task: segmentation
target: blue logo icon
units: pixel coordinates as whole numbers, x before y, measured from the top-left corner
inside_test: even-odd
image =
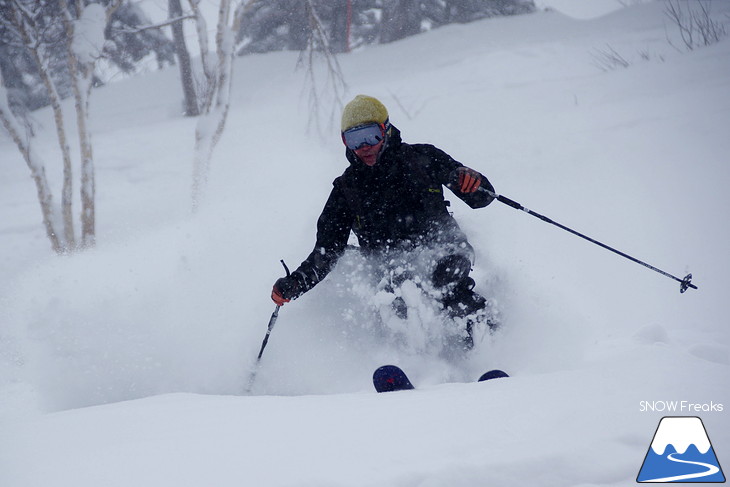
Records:
[[[664,417],[660,421],[636,480],[640,483],[658,483],[681,482],[712,483],[722,483],[726,480],[706,431],[704,425],[699,417]]]

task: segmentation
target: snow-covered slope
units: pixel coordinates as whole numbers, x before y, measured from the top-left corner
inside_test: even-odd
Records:
[[[591,20],[574,20],[553,11],[449,27],[389,45],[368,48],[339,58],[352,96],[362,92],[381,98],[407,142],[430,142],[489,176],[497,191],[541,213],[681,277],[692,271],[699,289],[680,295],[677,283],[499,203],[477,212],[454,200],[451,208],[477,250],[476,288],[493,299],[505,324],[496,335],[484,337],[467,360],[448,360],[424,345],[388,343],[368,318],[360,291],[347,276],[358,263],[351,255],[317,289],[282,309],[250,397],[241,395],[274,307],[268,296],[272,282],[283,273],[279,258],[294,266],[312,249],[315,223],[333,180],[346,166],[335,122],[327,135],[306,130],[308,114],[295,54],[283,53],[237,59],[233,106],[225,135],[215,153],[209,196],[200,212],[191,217],[189,197],[194,121],[180,118],[180,94],[174,69],[97,89],[92,98],[98,189],[99,246],[94,251],[60,260],[49,253],[27,169],[9,141],[0,139],[0,267],[0,486],[397,485],[632,485],[662,415],[701,415],[721,464],[730,464],[728,411],[646,411],[642,401],[676,400],[729,406],[730,344],[725,305],[730,282],[728,169],[730,106],[730,40],[683,54],[666,43],[673,32],[657,2]],[[419,390],[383,395],[372,393],[370,373],[384,362],[404,366]],[[595,64],[608,45],[632,63],[628,68],[603,71]],[[50,162],[56,155],[48,113],[38,113],[47,133],[40,149]],[[490,367],[509,371],[509,380],[469,383]],[[730,6],[716,1],[713,14],[723,20]],[[412,343],[429,335],[413,329]]]

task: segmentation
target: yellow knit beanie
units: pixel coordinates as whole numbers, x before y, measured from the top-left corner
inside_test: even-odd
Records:
[[[376,98],[364,95],[358,95],[346,105],[343,111],[341,125],[341,131],[343,132],[351,128],[368,123],[385,123],[388,119],[388,112],[385,106]]]

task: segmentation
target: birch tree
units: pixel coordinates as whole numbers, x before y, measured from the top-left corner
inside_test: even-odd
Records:
[[[223,132],[229,110],[233,62],[236,38],[246,37],[241,32],[242,23],[254,5],[262,5],[255,0],[240,0],[233,9],[233,0],[220,0],[215,40],[215,52],[209,48],[206,22],[200,10],[200,0],[188,0],[196,26],[201,53],[202,75],[200,83],[198,104],[201,114],[196,127],[192,195],[193,211],[197,210],[204,195],[210,169],[212,153]],[[303,66],[307,69],[306,82],[309,94],[310,116],[310,125],[315,124],[319,127],[320,89],[332,95],[335,102],[332,107],[341,106],[341,96],[345,89],[344,79],[336,59],[331,50],[325,27],[318,15],[312,0],[304,0],[296,3],[300,14],[296,20],[300,28],[294,29],[299,32],[302,42],[297,44],[301,50],[298,66]],[[321,54],[325,62],[326,72],[324,83],[318,82],[315,65],[316,57]]]
[[[0,75],[0,122],[16,145],[31,172],[31,176],[35,184],[42,213],[44,228],[54,251],[61,254],[65,249],[63,225],[58,209],[54,202],[50,186],[46,175],[44,162],[35,151],[31,143],[29,130],[19,124],[9,106],[7,93]]]
[[[220,0],[215,35],[215,50],[211,51],[208,40],[208,30],[206,20],[200,9],[201,0],[189,0],[196,28],[200,49],[202,68],[202,77],[199,98],[200,115],[196,124],[193,168],[192,197],[193,212],[197,210],[204,195],[209,175],[212,154],[224,130],[230,106],[230,98],[233,64],[235,36],[240,27],[245,12],[257,0],[240,0],[234,5],[233,0]]]
[[[88,122],[90,93],[95,65],[103,50],[105,28],[113,11],[122,1],[116,0],[105,7],[94,3],[85,6],[82,0],[69,5],[68,0],[49,0],[6,0],[6,6],[10,11],[8,27],[30,54],[37,66],[40,77],[47,92],[53,114],[57,141],[60,149],[63,170],[60,209],[56,207],[50,185],[45,175],[45,165],[33,147],[34,139],[29,132],[20,130],[20,125],[7,105],[7,92],[0,93],[0,120],[26,161],[36,185],[45,227],[53,249],[58,253],[67,253],[95,245],[95,183],[92,145]],[[73,209],[74,176],[70,143],[66,128],[67,115],[64,111],[58,88],[51,74],[51,48],[63,45],[67,68],[71,76],[80,159],[81,230],[80,239],[76,236]]]
[[[172,32],[179,68],[184,97],[185,111],[185,116],[199,116],[199,109],[192,68],[189,52],[185,40],[183,26],[183,13],[180,0],[168,0],[168,10],[171,22]]]

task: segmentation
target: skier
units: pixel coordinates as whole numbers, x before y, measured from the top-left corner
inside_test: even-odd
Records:
[[[494,199],[486,192],[477,190],[481,187],[495,191],[484,175],[463,165],[432,145],[403,143],[399,129],[390,124],[388,110],[379,100],[360,94],[345,106],[342,116],[341,133],[350,165],[333,183],[333,188],[318,220],[316,242],[313,250],[294,272],[277,280],[272,289],[271,299],[279,306],[299,297],[325,278],[345,250],[351,230],[357,238],[360,250],[381,274],[389,278],[386,289],[393,292],[404,280],[417,278],[414,274],[423,273],[423,266],[414,266],[412,256],[426,252],[428,256],[427,275],[420,277],[427,282],[444,311],[452,318],[464,318],[466,330],[465,345],[469,349],[473,343],[471,333],[474,322],[486,321],[486,299],[472,290],[475,284],[469,274],[474,258],[474,249],[447,209],[449,202],[444,199],[443,185],[473,209],[487,206]],[[393,307],[397,315],[403,318],[408,314],[403,298],[395,297]]]

